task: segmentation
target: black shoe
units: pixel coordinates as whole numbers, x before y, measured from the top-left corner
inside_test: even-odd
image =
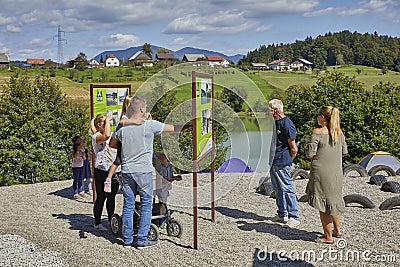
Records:
[[[137,243],[135,242],[133,242],[129,244],[123,244],[123,247],[129,247],[127,248],[132,247],[137,247]]]

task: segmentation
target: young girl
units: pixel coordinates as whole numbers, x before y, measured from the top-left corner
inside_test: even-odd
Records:
[[[79,199],[83,197],[84,197],[83,186],[83,180],[84,172],[83,174],[84,169],[83,164],[86,159],[86,158],[82,144],[82,140],[80,136],[76,136],[72,138],[73,145],[72,150],[72,165],[73,179],[73,183],[74,199]]]

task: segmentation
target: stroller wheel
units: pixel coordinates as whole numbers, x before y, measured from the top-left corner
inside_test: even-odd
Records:
[[[159,238],[160,232],[159,234],[159,229],[155,224],[151,223],[150,225],[150,229],[148,235],[148,240],[153,241],[157,241]]]
[[[110,227],[112,232],[115,236],[120,237],[122,234],[122,222],[121,217],[117,214],[113,214],[111,217],[110,223]]]
[[[181,224],[178,220],[174,219],[170,219],[172,220],[167,221],[166,230],[167,230],[167,234],[170,236],[176,237],[180,238],[182,235],[183,229]]]

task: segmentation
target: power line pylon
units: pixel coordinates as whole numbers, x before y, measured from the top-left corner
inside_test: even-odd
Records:
[[[60,24],[58,27],[58,34],[54,36],[53,37],[53,41],[57,36],[58,46],[58,65],[62,65],[63,63],[63,44],[66,44],[67,42],[67,40],[62,38],[62,33],[65,37],[65,32],[61,30]]]

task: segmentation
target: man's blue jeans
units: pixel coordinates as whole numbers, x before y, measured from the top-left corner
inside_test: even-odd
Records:
[[[138,245],[146,241],[150,227],[152,212],[152,207],[153,177],[151,172],[149,173],[122,173],[123,192],[124,198],[122,216],[122,234],[126,245],[133,243],[133,235],[134,231],[133,226],[133,217],[135,205],[136,192],[139,191],[141,207],[140,218],[140,223],[137,238]]]
[[[272,185],[276,195],[276,202],[278,209],[278,216],[282,218],[287,216],[294,219],[299,220],[298,211],[297,200],[292,183],[292,179],[290,173],[290,166],[282,166],[272,165],[270,169],[270,173]]]

